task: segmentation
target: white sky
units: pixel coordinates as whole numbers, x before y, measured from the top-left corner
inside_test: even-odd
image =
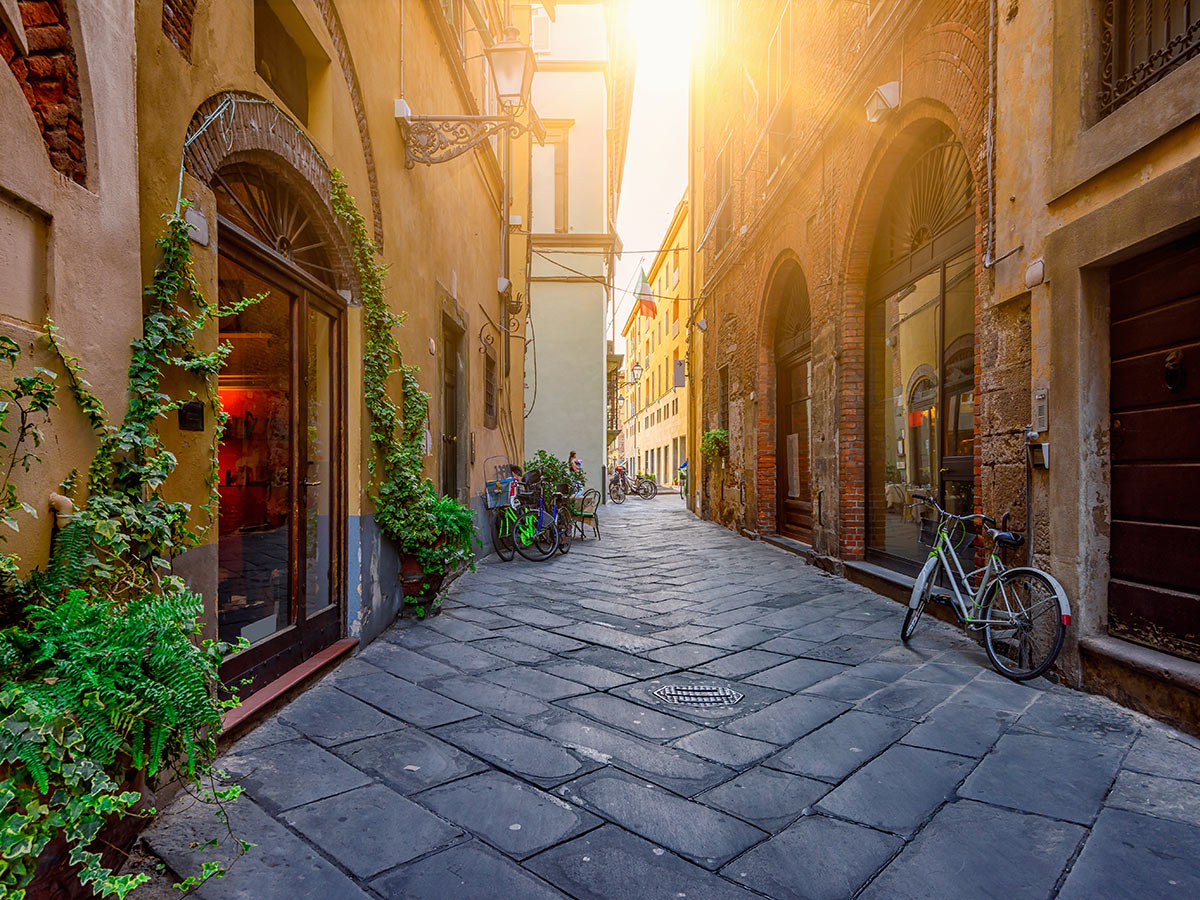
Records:
[[[616,229],[626,250],[617,264],[615,279],[617,350],[621,350],[620,331],[634,299],[625,289],[636,288],[636,275],[643,264],[648,269],[687,184],[688,104],[688,77],[695,17],[699,15],[700,0],[632,0],[633,30],[637,45],[637,69],[627,157]]]

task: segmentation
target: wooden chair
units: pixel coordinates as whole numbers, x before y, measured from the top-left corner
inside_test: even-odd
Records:
[[[601,499],[600,491],[596,489],[589,489],[576,499],[573,508],[573,514],[581,539],[585,539],[586,535],[584,529],[589,523],[596,539],[599,540],[601,536],[598,518],[598,509]]]

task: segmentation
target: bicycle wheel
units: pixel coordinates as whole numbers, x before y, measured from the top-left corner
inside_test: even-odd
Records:
[[[1047,576],[1035,570],[1015,569],[1002,573],[991,589],[980,614],[986,621],[984,628],[984,644],[988,657],[998,672],[1015,681],[1023,681],[1038,677],[1050,668],[1061,649],[1066,631],[1054,584]]]
[[[643,500],[652,500],[656,493],[656,487],[652,481],[647,480],[643,480],[638,482],[635,488],[637,495]]]
[[[492,531],[493,545],[500,559],[507,562],[513,560],[515,553],[515,545],[513,537],[513,529],[516,517],[510,514],[510,510],[502,508],[495,510],[492,523]]]
[[[574,524],[570,511],[565,504],[557,508],[556,527],[558,534],[558,551],[563,554],[567,553],[570,549],[573,537]]]
[[[681,499],[686,502],[687,498],[687,482],[686,478],[680,482],[680,486],[679,491]]]
[[[925,607],[930,598],[936,578],[937,558],[930,557],[922,569],[914,585],[911,596],[917,600],[915,608],[911,605],[907,608],[901,631],[901,638],[903,642],[907,643],[913,634]]]
[[[656,480],[652,479],[647,479],[648,484],[650,485],[651,491],[649,499],[654,499],[657,495],[659,488]]]
[[[616,504],[620,504],[624,502],[625,498],[625,493],[621,486],[618,482],[612,482],[609,486],[608,492],[610,500]]]

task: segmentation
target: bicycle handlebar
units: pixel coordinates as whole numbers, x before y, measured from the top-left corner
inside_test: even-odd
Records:
[[[951,514],[942,508],[933,497],[921,494],[913,494],[912,498],[919,503],[923,503],[932,506],[943,518],[959,521],[965,521],[978,519],[994,528],[997,523],[993,518],[985,514],[979,513],[974,513],[962,515]]]

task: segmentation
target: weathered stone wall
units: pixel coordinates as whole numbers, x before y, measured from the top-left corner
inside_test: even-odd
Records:
[[[716,228],[700,250],[706,311],[718,334],[709,342],[702,431],[716,422],[716,368],[728,364],[730,377],[731,468],[745,498],[736,502],[727,490],[709,503],[724,508],[724,519],[760,533],[776,531],[776,405],[774,329],[779,310],[767,301],[779,262],[786,257],[798,261],[808,283],[812,317],[813,396],[812,463],[815,547],[823,555],[860,559],[866,550],[866,376],[865,291],[872,245],[884,197],[902,157],[920,129],[935,121],[946,125],[965,149],[970,163],[976,198],[976,304],[991,295],[991,274],[983,267],[986,233],[987,14],[985,4],[942,2],[884,4],[870,17],[864,4],[807,5],[792,21],[792,120],[782,164],[770,171],[769,133],[781,134],[761,96],[767,73],[755,69],[778,25],[779,8],[744,10],[722,62],[703,64],[698,94],[703,120],[694,166],[705,178],[705,203],[698,231],[706,233],[723,198],[712,188],[719,180],[717,154],[731,154],[733,178],[729,234],[722,248]],[[862,108],[875,86],[892,81],[902,82],[900,108],[875,125],[868,122]],[[976,466],[976,504],[992,510],[1015,501],[982,478],[982,456]]]

